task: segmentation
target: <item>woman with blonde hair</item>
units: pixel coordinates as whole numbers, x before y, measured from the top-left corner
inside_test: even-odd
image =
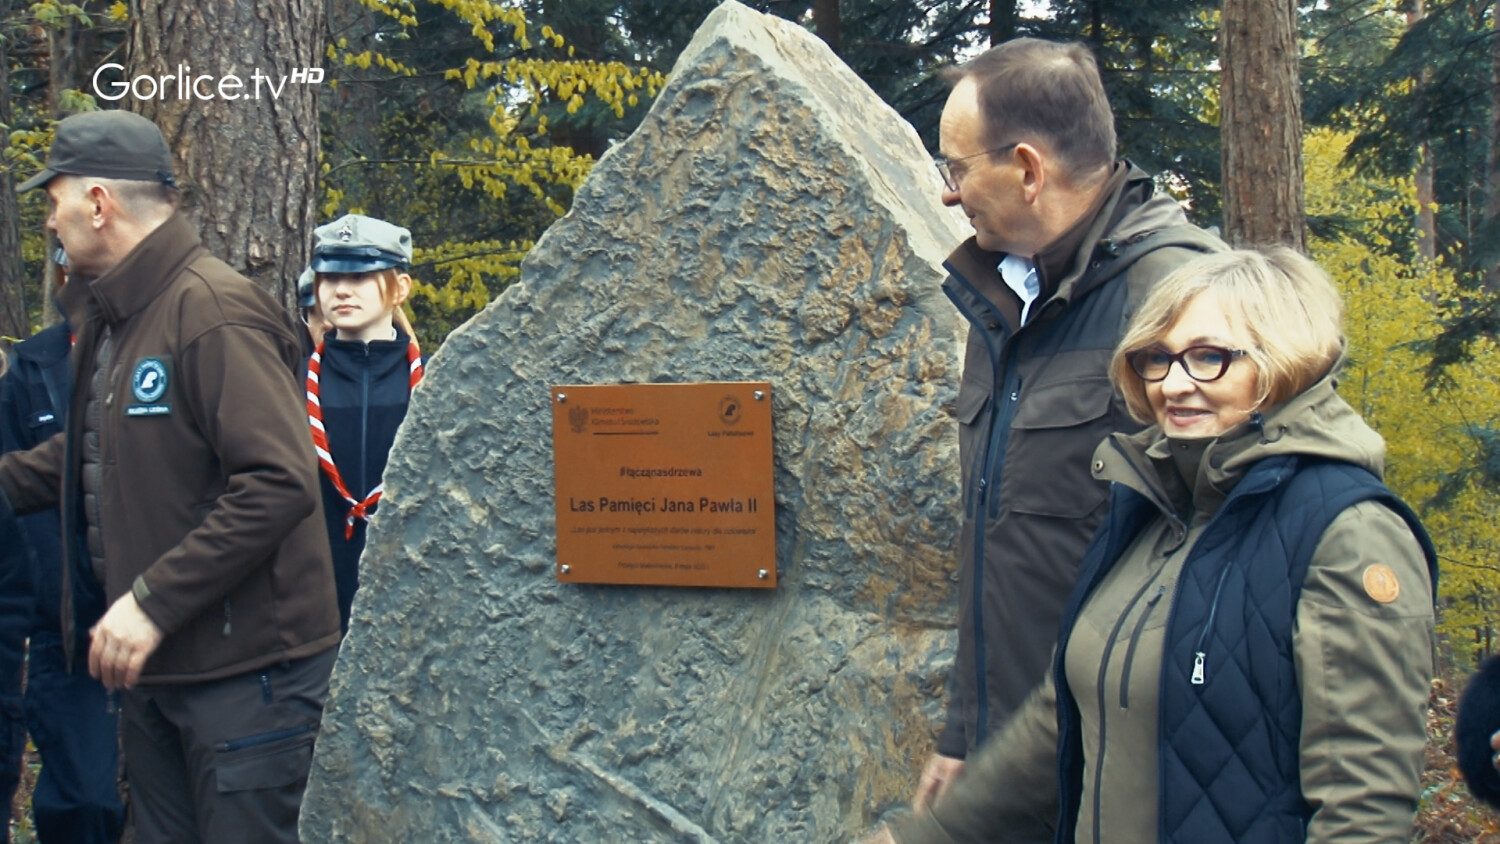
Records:
[[[413,283],[405,270],[413,257],[410,231],[371,216],[347,215],[315,230],[311,311],[320,317],[324,333],[308,361],[306,380],[310,426],[321,469],[323,500],[333,557],[342,628],[347,631],[359,577],[359,559],[365,544],[367,524],[383,493],[382,479],[390,448],[407,411],[410,394],[423,375],[423,361],[414,333],[402,310]]]
[[[1111,486],[1111,511],[1084,561],[1055,652],[1054,671],[1011,721],[989,740],[931,812],[903,818],[881,833],[901,842],[1006,841],[1010,824],[1021,817],[1055,817],[1057,842],[1148,844],[1152,842],[1405,842],[1419,797],[1432,652],[1435,554],[1415,515],[1382,483],[1383,443],[1334,389],[1344,345],[1338,292],[1314,263],[1290,250],[1234,251],[1204,256],[1179,268],[1147,295],[1113,358],[1111,376],[1135,416],[1151,426],[1135,435],[1114,434],[1096,450],[1091,469]]]

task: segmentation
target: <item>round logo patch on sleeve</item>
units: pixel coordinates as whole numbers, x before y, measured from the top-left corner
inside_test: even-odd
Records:
[[[1394,602],[1400,596],[1400,584],[1394,572],[1389,566],[1382,564],[1373,564],[1366,568],[1363,575],[1363,586],[1368,595],[1377,602],[1386,604]]]

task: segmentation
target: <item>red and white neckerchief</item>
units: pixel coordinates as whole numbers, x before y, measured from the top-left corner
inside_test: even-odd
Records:
[[[306,380],[307,408],[312,437],[322,471],[333,484],[336,490],[351,507],[345,521],[345,540],[351,540],[356,520],[368,520],[367,511],[378,502],[383,492],[383,481],[375,486],[362,501],[354,498],[347,488],[333,460],[323,421],[320,399],[320,382],[321,358],[326,342],[321,340],[309,361]],[[409,339],[407,354],[409,365],[409,390],[415,387],[422,379],[423,369],[418,343],[414,337]]]

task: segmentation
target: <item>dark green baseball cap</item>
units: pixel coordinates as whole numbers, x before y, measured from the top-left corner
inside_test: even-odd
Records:
[[[44,186],[58,175],[74,175],[138,181],[150,181],[175,186],[171,154],[159,129],[152,121],[135,113],[118,110],[80,112],[57,123],[46,168],[17,187],[17,193]]]

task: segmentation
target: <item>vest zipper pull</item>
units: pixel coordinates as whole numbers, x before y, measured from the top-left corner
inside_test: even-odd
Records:
[[[1192,685],[1203,685],[1205,681],[1205,672],[1204,668],[1205,656],[1205,652],[1201,651],[1196,651],[1195,658],[1191,678]]]

